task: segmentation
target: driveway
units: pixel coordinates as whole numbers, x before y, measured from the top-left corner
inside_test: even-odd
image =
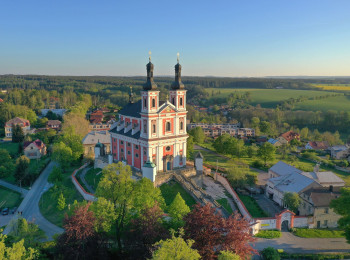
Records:
[[[34,223],[38,224],[40,228],[44,231],[49,240],[51,240],[53,235],[59,233],[61,233],[65,230],[53,224],[44,218],[41,214],[39,208],[39,202],[42,194],[48,189],[49,185],[47,181],[49,175],[53,169],[54,165],[58,165],[54,162],[50,162],[37,179],[31,189],[27,194],[18,208],[18,212],[22,212],[22,216],[29,221],[34,221]],[[3,233],[8,234],[12,228],[11,224],[7,225]],[[19,217],[16,213],[13,217],[11,222],[13,222]]]
[[[261,208],[271,217],[273,217],[278,213],[279,213],[284,209],[275,204],[272,200],[268,199],[264,194],[255,194],[257,195],[253,195],[253,197]]]
[[[346,252],[350,252],[350,245],[346,242],[345,238],[302,238],[295,236],[291,233],[287,232],[282,232],[282,236],[277,239],[264,239],[258,238],[253,247],[259,251],[267,247],[273,247],[277,249],[282,249],[288,253],[323,253]]]

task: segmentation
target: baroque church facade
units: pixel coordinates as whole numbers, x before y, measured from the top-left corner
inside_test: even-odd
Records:
[[[187,145],[186,118],[187,114],[186,105],[186,91],[181,80],[181,66],[178,61],[175,67],[175,80],[172,84],[166,101],[160,101],[160,96],[153,78],[154,65],[149,57],[149,62],[146,66],[147,70],[147,80],[141,92],[141,100],[134,102],[134,95],[131,90],[128,104],[123,109],[119,111],[119,120],[110,131],[111,139],[112,156],[114,161],[123,161],[127,164],[135,168],[140,170],[149,165],[155,166],[154,172],[164,172],[179,168],[186,167],[186,153]]]

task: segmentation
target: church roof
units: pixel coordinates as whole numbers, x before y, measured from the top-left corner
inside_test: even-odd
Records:
[[[129,103],[125,106],[119,112],[120,115],[129,116],[139,118],[141,118],[140,114],[141,110],[141,100],[138,101],[134,103]]]
[[[143,167],[152,168],[156,167],[156,165],[152,162],[148,160],[147,163],[146,161]]]
[[[117,125],[116,127],[112,129],[108,132],[113,133],[114,133],[122,135],[128,137],[136,139],[139,139],[140,137],[140,131],[139,131],[133,135],[132,134],[132,130],[131,128],[128,132],[124,133],[124,129],[122,129],[119,131],[117,131]]]

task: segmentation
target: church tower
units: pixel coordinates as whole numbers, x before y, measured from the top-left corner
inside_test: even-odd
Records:
[[[186,111],[186,90],[184,89],[184,85],[181,80],[181,71],[182,67],[179,63],[179,52],[177,55],[177,63],[175,66],[175,81],[172,83],[170,93],[169,91],[170,96],[170,100],[169,101],[175,106],[178,111]]]

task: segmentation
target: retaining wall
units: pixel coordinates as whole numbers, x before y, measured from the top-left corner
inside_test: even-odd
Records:
[[[73,184],[74,184],[76,188],[83,197],[85,200],[92,201],[96,201],[97,199],[94,195],[86,191],[85,190],[78,181],[75,176],[77,173],[79,171],[84,168],[88,166],[88,164],[84,164],[84,165],[80,167],[81,168],[75,170],[71,176]]]

